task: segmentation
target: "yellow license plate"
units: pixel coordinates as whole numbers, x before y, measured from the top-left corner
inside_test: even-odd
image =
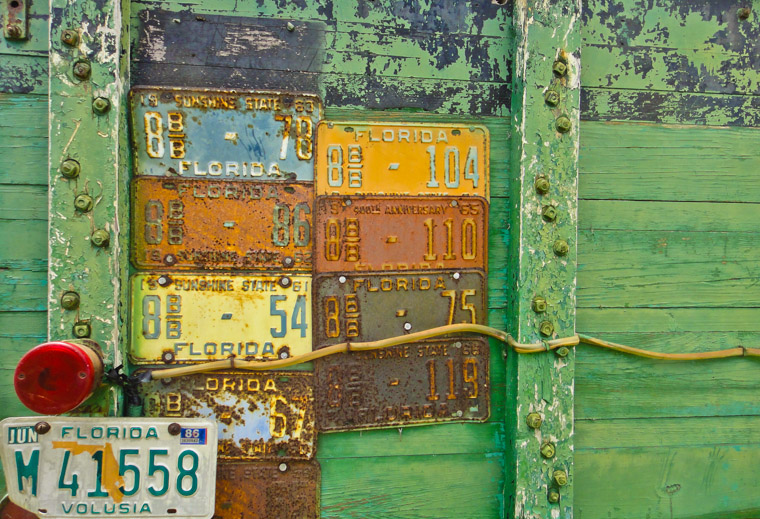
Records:
[[[318,126],[317,153],[315,178],[317,195],[333,194],[344,195],[368,194],[403,195],[444,195],[457,196],[476,195],[489,199],[489,130],[481,126],[430,124],[400,124],[344,122],[321,122]]]
[[[270,359],[285,358],[311,351],[311,274],[268,275],[212,275],[168,273],[164,274],[136,274],[131,280],[132,331],[130,356],[136,364],[164,362],[168,363],[216,360],[233,357],[244,359]]]

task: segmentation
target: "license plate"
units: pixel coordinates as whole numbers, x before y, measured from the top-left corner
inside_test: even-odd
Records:
[[[214,484],[216,469],[217,435],[215,421],[206,419],[82,418],[53,416],[43,417],[7,418],[0,423],[2,430],[2,461],[10,498],[13,502],[43,517],[99,517],[114,515],[130,517],[147,516],[163,518],[178,517],[210,518],[213,513]]]
[[[132,139],[136,174],[219,180],[313,180],[314,130],[322,112],[320,99],[315,95],[257,91],[241,92],[237,91],[172,88],[136,87],[131,90]]]
[[[313,186],[308,182],[253,183],[215,182],[192,180],[178,180],[144,177],[133,180],[133,263],[139,268],[206,269],[273,269],[284,268],[309,271],[311,267],[311,234]]]
[[[475,338],[449,338],[441,340],[405,344],[384,349],[323,358],[318,360],[315,367],[317,420],[319,430],[330,431],[359,429],[453,421],[485,421],[489,415],[489,346],[486,340]]]
[[[479,271],[459,271],[455,272],[429,272],[423,273],[401,272],[355,274],[339,273],[318,276],[314,281],[315,347],[346,341],[373,341],[454,323],[486,323],[485,303],[486,288],[484,272]]]
[[[291,461],[273,462],[260,461],[247,463],[221,462],[217,468],[217,481],[215,519],[238,519],[243,517],[253,519],[292,518],[305,519],[316,519],[319,515],[320,467],[316,461]]]
[[[317,272],[451,269],[476,268],[485,270],[487,254],[487,204],[483,198],[469,197],[452,198],[448,197],[346,197],[331,196],[317,198],[315,222],[315,266]]]
[[[295,371],[258,373],[223,371],[205,374],[194,374],[172,379],[153,380],[140,385],[146,416],[174,417],[197,416],[215,419],[218,425],[219,446],[218,455],[220,459],[231,460],[276,459],[311,459],[315,451],[316,432],[314,428],[315,416],[312,373]]]
[[[358,122],[323,122],[318,125],[318,146],[315,178],[317,194],[452,195],[476,195],[489,199],[489,185],[488,130],[481,126],[430,124],[394,124]]]
[[[134,275],[131,280],[132,335],[130,355],[134,363],[183,362],[216,360],[233,356],[244,359],[269,359],[286,358],[311,351],[311,275],[299,273],[247,275],[207,275],[170,273],[162,274],[153,273]]]

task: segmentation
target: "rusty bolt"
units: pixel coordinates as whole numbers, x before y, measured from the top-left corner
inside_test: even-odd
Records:
[[[68,291],[63,293],[61,297],[61,305],[64,309],[69,310],[73,310],[79,307],[80,301],[80,297],[78,293],[73,291]]]
[[[551,205],[547,205],[542,207],[542,216],[544,220],[548,222],[552,222],[556,220],[557,215],[557,211],[555,207]]]
[[[50,431],[51,427],[49,423],[44,421],[43,421],[36,423],[34,427],[36,433],[41,434],[45,434]]]
[[[157,280],[158,285],[162,287],[164,287],[168,286],[172,283],[172,279],[169,276],[165,275],[161,275]]]
[[[173,362],[175,357],[174,356],[173,352],[169,351],[164,351],[161,357],[163,362],[167,364],[171,363]]]
[[[22,37],[22,30],[20,26],[16,24],[12,25],[8,25],[6,28],[6,38],[14,40],[21,39]]]
[[[293,258],[289,256],[286,256],[282,258],[282,265],[285,267],[289,267],[293,266],[294,262]]]
[[[540,333],[545,336],[551,336],[554,332],[554,328],[553,324],[549,321],[545,320],[540,323],[539,328]]]
[[[566,471],[562,469],[558,469],[553,471],[552,475],[552,479],[557,485],[557,486],[561,487],[567,484],[568,479]]]
[[[62,31],[61,38],[62,42],[67,45],[72,46],[76,46],[79,41],[79,35],[75,30],[67,29]]]
[[[738,18],[741,20],[747,20],[749,17],[751,13],[751,9],[746,7],[742,8],[740,8],[737,12]]]
[[[560,94],[557,90],[548,89],[545,94],[545,103],[550,106],[555,107],[560,103]]]
[[[563,346],[555,350],[556,355],[560,357],[566,357],[569,353],[570,351],[568,347]]]
[[[62,175],[67,178],[75,178],[79,176],[81,169],[79,162],[73,159],[65,159],[61,164],[59,169]]]
[[[91,73],[91,67],[89,62],[85,60],[80,60],[75,63],[73,67],[73,75],[77,78],[83,81],[89,78]]]
[[[538,176],[534,183],[535,190],[540,194],[544,194],[548,193],[550,186],[550,182],[546,177],[542,176]]]
[[[91,243],[98,247],[108,247],[110,239],[110,235],[108,231],[104,229],[96,229],[91,235]]]
[[[77,338],[86,338],[90,337],[91,333],[91,327],[88,321],[77,321],[73,327],[73,335]]]
[[[564,115],[557,118],[556,123],[556,129],[561,133],[566,133],[570,131],[572,127],[572,124],[570,120],[567,116]]]
[[[181,430],[181,425],[175,422],[168,425],[168,432],[172,435],[176,435],[180,434]]]
[[[542,424],[542,418],[540,414],[536,412],[532,412],[527,415],[526,420],[528,426],[533,429],[539,429]]]
[[[163,263],[169,266],[174,265],[177,261],[176,257],[172,254],[166,254],[164,258]]]
[[[539,313],[544,313],[547,309],[547,304],[546,299],[540,296],[535,296],[531,302],[531,306],[534,312]]]
[[[278,283],[282,288],[286,288],[290,286],[291,284],[291,280],[288,276],[283,276],[278,279]]]
[[[553,63],[552,69],[554,73],[558,76],[565,76],[567,72],[567,64],[559,60],[558,60]]]
[[[75,208],[79,211],[84,213],[88,212],[93,208],[94,202],[93,198],[86,194],[80,194],[75,198],[74,203]]]
[[[569,247],[568,243],[564,240],[559,239],[554,242],[553,247],[554,252],[559,256],[565,256],[569,251]]]
[[[548,502],[554,504],[554,503],[558,503],[560,499],[560,494],[558,489],[554,488],[550,488],[547,494],[547,498]]]
[[[541,444],[540,451],[541,456],[547,459],[555,457],[555,447],[553,443],[547,441]]]
[[[102,115],[109,111],[111,106],[110,102],[107,98],[103,97],[98,97],[93,100],[92,106],[93,110],[96,114]]]

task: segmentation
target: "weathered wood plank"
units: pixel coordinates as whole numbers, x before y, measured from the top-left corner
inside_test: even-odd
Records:
[[[760,308],[679,308],[657,309],[584,308],[579,309],[577,327],[580,333],[593,334],[610,333],[620,333],[703,332],[753,332],[760,331]]]
[[[0,184],[0,220],[40,220],[47,221],[48,215],[48,197],[47,186],[35,185],[6,185]]]
[[[0,241],[3,245],[0,249],[0,268],[39,271],[46,271],[48,262],[47,245],[47,222],[39,220],[0,220]]]
[[[46,272],[32,272],[20,270],[10,270],[0,269],[0,312],[7,311],[47,311],[47,277]]]
[[[48,91],[48,81],[47,77],[48,67],[48,59],[44,56],[16,55],[2,55],[0,62],[0,93],[33,94],[45,95]]]

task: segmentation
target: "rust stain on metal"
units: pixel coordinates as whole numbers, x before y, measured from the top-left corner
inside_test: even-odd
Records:
[[[480,270],[444,271],[367,273],[335,273],[319,275],[314,281],[314,346],[319,347],[346,341],[372,341],[454,323],[486,323],[486,280],[484,272]]]
[[[194,374],[172,380],[167,384],[160,380],[149,381],[139,387],[144,401],[145,415],[159,417],[214,417],[219,425],[219,460],[236,460],[268,459],[272,460],[311,459],[316,450],[315,415],[312,373],[291,371],[260,373],[224,371],[215,373]]]
[[[170,180],[159,178],[142,177],[133,180],[132,189],[133,193],[132,260],[136,267],[156,269],[282,269],[286,258],[292,258],[291,270],[311,271],[311,239],[313,186],[311,182],[235,182],[191,180]],[[168,256],[173,260],[166,262]]]
[[[481,197],[353,197],[330,196],[317,198],[315,222],[315,263],[317,272],[452,269],[475,268],[486,270],[488,203]]]
[[[264,462],[242,463],[220,462],[217,467],[216,501],[213,519],[238,519],[243,517],[253,519],[289,518],[308,519],[316,519],[319,515],[319,493],[321,477],[320,467],[316,461],[289,461],[285,462]]]
[[[479,338],[447,338],[443,340],[413,343],[367,352],[352,352],[346,356],[319,358],[315,366],[317,420],[318,430],[349,430],[452,421],[485,421],[489,415],[489,346],[487,341]]]

